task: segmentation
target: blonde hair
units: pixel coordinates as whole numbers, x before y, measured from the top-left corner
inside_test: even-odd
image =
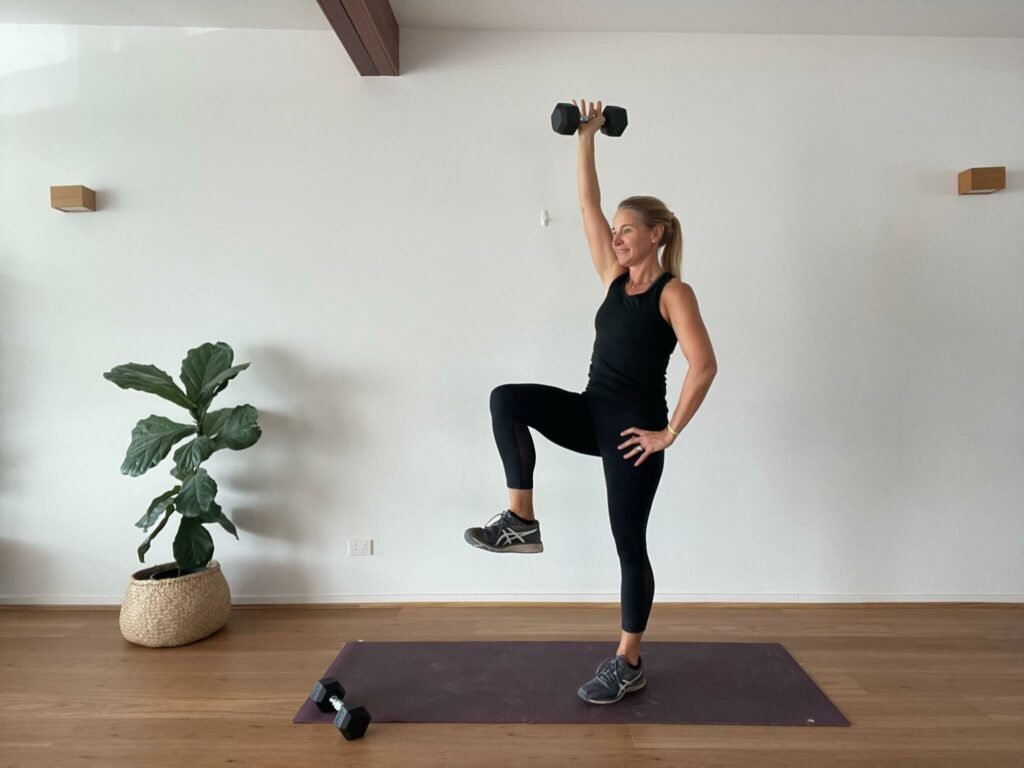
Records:
[[[618,208],[635,211],[641,216],[644,226],[650,229],[661,223],[664,227],[664,232],[658,247],[664,246],[660,261],[662,268],[681,280],[682,272],[683,238],[679,222],[673,212],[669,210],[660,199],[650,196],[632,196],[619,203]]]

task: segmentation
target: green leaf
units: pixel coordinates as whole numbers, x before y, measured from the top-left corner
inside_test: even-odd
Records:
[[[257,422],[259,413],[250,404],[210,412],[201,420],[200,436],[180,447],[174,454],[175,467],[170,473],[181,481],[197,469],[201,463],[217,451],[226,448],[241,450],[249,447],[259,440],[262,434]]]
[[[180,486],[176,486],[173,489],[155,498],[152,502],[147,512],[135,525],[147,531],[166,510],[174,504],[174,498],[180,489]]]
[[[166,511],[164,517],[156,528],[144,541],[138,548],[138,555],[140,563],[144,563],[144,557],[150,548],[150,544],[154,537],[162,531],[166,524],[171,514],[174,510],[173,503]]]
[[[167,373],[154,366],[134,363],[118,366],[102,375],[123,389],[132,389],[155,394],[191,411],[196,408],[196,403],[183,392]]]
[[[259,440],[261,433],[258,423],[259,413],[253,406],[247,404],[230,408],[209,412],[202,422],[201,434],[216,439],[216,449],[227,448],[234,450],[241,450],[249,447]]]
[[[198,430],[196,426],[177,423],[160,416],[152,415],[138,422],[132,433],[132,440],[121,468],[121,473],[135,477],[143,474],[165,458],[175,443]]]
[[[203,462],[218,449],[217,441],[205,436],[199,436],[180,447],[175,453],[173,458],[178,471],[175,476],[182,477],[195,471],[199,466]]]
[[[208,474],[205,469],[199,468],[194,475],[190,476],[184,481],[176,503],[178,511],[186,518],[198,518],[210,510],[210,506],[214,501],[217,491],[217,484]]]
[[[233,523],[222,513],[220,517],[217,521],[221,526],[238,540],[239,539],[237,530]]]
[[[197,518],[204,523],[218,523],[226,530],[238,539],[237,531],[233,523],[224,515],[220,506],[214,501],[209,510],[201,515]]]
[[[214,397],[227,386],[229,380],[235,377],[240,372],[250,366],[246,363],[232,368],[233,349],[223,341],[215,344],[206,343],[188,351],[186,358],[182,363],[181,378],[185,385],[188,396],[197,403],[197,418],[201,420]]]
[[[173,544],[173,551],[175,560],[180,569],[194,569],[206,566],[212,558],[214,550],[214,543],[210,534],[203,525],[201,521],[195,518],[183,517]]]
[[[204,399],[208,397],[210,400],[227,386],[228,382],[250,366],[249,362],[240,365],[232,367],[218,374],[205,385],[200,395],[200,400]]]
[[[196,401],[207,383],[214,379],[218,374],[231,367],[233,359],[233,349],[223,341],[216,344],[205,343],[196,348],[190,349],[182,363],[180,377],[184,384],[189,397]]]

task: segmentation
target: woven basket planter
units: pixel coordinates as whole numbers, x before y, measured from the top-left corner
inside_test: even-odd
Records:
[[[226,623],[231,607],[230,590],[218,563],[215,559],[203,571],[165,579],[151,580],[150,576],[158,571],[176,567],[175,563],[164,563],[134,573],[122,603],[119,622],[122,635],[130,642],[149,647],[167,647],[185,645],[205,638],[221,629]]]

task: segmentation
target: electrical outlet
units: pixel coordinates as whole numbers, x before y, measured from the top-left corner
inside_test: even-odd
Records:
[[[353,556],[368,556],[373,554],[373,539],[348,539],[348,555]]]

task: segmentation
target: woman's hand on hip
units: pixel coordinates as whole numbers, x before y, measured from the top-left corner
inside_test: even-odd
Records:
[[[650,454],[664,450],[674,442],[675,437],[667,428],[659,431],[649,431],[632,427],[623,431],[620,436],[631,434],[636,435],[617,447],[621,450],[629,446],[634,446],[624,453],[623,459],[639,457],[634,466],[638,466],[644,462]]]

